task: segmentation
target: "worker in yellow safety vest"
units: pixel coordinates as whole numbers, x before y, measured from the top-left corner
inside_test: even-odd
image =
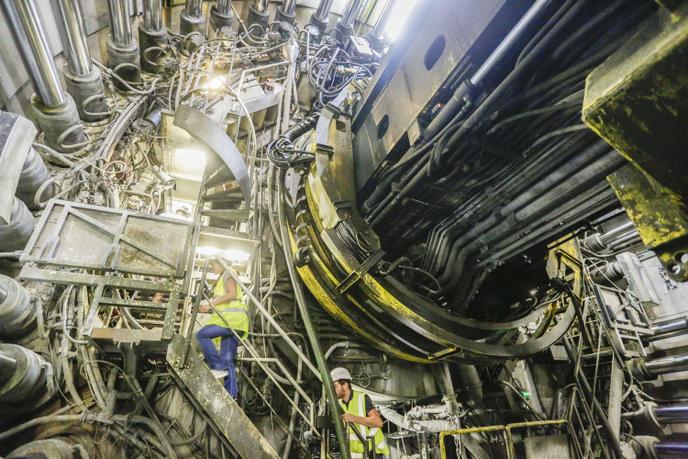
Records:
[[[351,384],[351,375],[347,369],[342,367],[331,370],[330,374],[333,381],[336,395],[343,411],[342,420],[345,424],[349,441],[349,449],[352,459],[363,458],[365,450],[363,443],[353,429],[358,430],[362,437],[367,439],[367,445],[368,457],[375,457],[389,456],[389,449],[382,431],[383,421],[378,411],[373,404],[369,396],[359,391],[353,391]]]
[[[249,319],[247,306],[243,300],[243,295],[241,289],[225,269],[217,258],[211,258],[210,263],[213,272],[219,276],[213,290],[213,297],[200,303],[199,312],[211,312],[212,314],[206,325],[197,332],[197,339],[205,358],[206,362],[214,372],[226,373],[224,380],[224,386],[231,396],[236,399],[238,390],[235,365],[234,361],[240,339],[244,339],[248,332]],[[219,355],[212,339],[221,338]]]

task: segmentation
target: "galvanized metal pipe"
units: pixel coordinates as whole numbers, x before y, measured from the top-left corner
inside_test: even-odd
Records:
[[[654,453],[659,457],[688,457],[688,443],[684,442],[658,442],[653,445]]]
[[[529,29],[532,22],[543,13],[546,7],[551,4],[551,0],[537,0],[528,10],[500,43],[497,47],[469,80],[473,85],[477,85],[481,84],[489,72],[501,61],[511,48],[515,42],[521,37],[523,33]]]
[[[185,14],[191,17],[197,18],[202,16],[202,0],[187,0],[185,6]]]
[[[349,29],[353,27],[356,18],[357,18],[364,3],[363,0],[350,0],[346,5],[341,17],[340,18],[338,24],[339,27]]]
[[[231,15],[233,13],[232,9],[231,0],[218,0],[215,6],[216,10],[221,14],[227,16]]]
[[[635,359],[628,362],[628,367],[636,377],[642,380],[650,379],[654,379],[661,375],[684,371],[688,370],[688,353],[680,354],[657,358],[652,359],[640,358]]]
[[[646,360],[644,363],[644,367],[647,373],[655,377],[660,375],[688,370],[688,354],[679,354],[650,360]]]
[[[58,0],[57,3],[59,11],[61,23],[61,35],[64,52],[70,72],[76,76],[85,76],[91,73],[92,63],[90,52],[88,46],[86,33],[82,14],[78,0]]]
[[[600,236],[600,240],[605,244],[616,239],[616,238],[626,234],[631,231],[635,229],[634,224],[630,221],[628,221],[616,227],[611,229],[605,233]]]
[[[108,0],[108,10],[110,21],[111,37],[114,44],[121,47],[127,47],[132,44],[133,38],[130,22],[131,13],[129,1],[117,0]]]
[[[382,10],[379,15],[370,33],[370,36],[376,39],[382,38],[386,25],[395,2],[394,0],[386,0]]]
[[[147,31],[160,31],[163,29],[162,14],[162,0],[143,0],[143,6],[144,26]]]
[[[659,406],[653,407],[653,415],[658,422],[662,424],[683,423],[688,422],[688,404],[678,404],[680,405]]]
[[[332,5],[333,0],[321,0],[320,4],[313,15],[314,17],[322,22],[327,22]]]
[[[646,342],[650,342],[677,336],[688,333],[688,317],[682,317],[684,318],[675,319],[654,324],[650,327],[654,334],[643,338]]]
[[[595,233],[585,238],[584,243],[585,246],[594,251],[600,251],[611,248],[612,245],[619,245],[619,243],[626,241],[630,238],[637,237],[637,232],[632,222],[628,221],[615,227],[604,233]]]
[[[283,0],[280,8],[283,14],[284,14],[288,16],[292,16],[295,12],[296,6],[296,0]]]
[[[34,0],[3,0],[2,4],[17,45],[32,82],[35,91],[43,105],[50,107],[64,106],[66,100],[55,64],[45,35],[43,26],[39,18]]]
[[[265,13],[267,11],[268,7],[268,0],[255,0],[253,6],[256,11],[261,13]]]

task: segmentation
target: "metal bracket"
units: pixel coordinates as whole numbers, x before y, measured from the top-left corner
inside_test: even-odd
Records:
[[[336,287],[337,291],[341,294],[345,292],[361,279],[361,277],[365,274],[382,259],[386,252],[379,250],[371,255],[343,280]]]
[[[427,356],[428,360],[433,361],[439,361],[462,352],[462,348],[456,346],[452,346],[434,353]]]

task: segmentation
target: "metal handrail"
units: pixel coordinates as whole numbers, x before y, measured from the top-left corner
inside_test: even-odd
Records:
[[[474,433],[495,432],[502,432],[504,437],[505,444],[507,451],[507,458],[512,459],[516,458],[516,454],[513,443],[513,439],[511,431],[518,428],[537,427],[560,425],[566,425],[567,430],[571,431],[571,426],[570,421],[563,419],[557,420],[549,420],[522,422],[514,423],[503,425],[496,425],[466,428],[443,431],[439,433],[440,453],[441,459],[447,459],[447,449],[445,443],[445,437],[463,435]]]
[[[207,300],[210,307],[224,323],[226,327],[231,330],[250,355],[267,376],[284,396],[289,403],[311,428],[314,433],[319,437],[319,433],[314,424],[315,406],[311,399],[309,408],[311,415],[309,418],[294,402],[278,380],[274,378],[269,370],[264,363],[265,358],[261,357],[253,346],[248,340],[243,338],[233,329],[210,301],[203,288],[203,284],[205,281],[205,270],[204,272],[200,291],[193,304],[192,311],[192,315],[193,319],[187,332],[187,346],[190,346],[191,336],[198,312],[198,308],[200,304],[200,297],[202,296]],[[220,261],[227,272],[232,276],[243,291],[250,294],[245,288],[238,278],[237,274],[221,260]],[[301,393],[303,390],[296,382],[292,376],[282,367],[286,377],[294,384],[295,389]],[[209,263],[206,260],[206,269]],[[274,320],[270,315],[270,319]],[[307,364],[311,362],[305,361]]]
[[[204,287],[206,283],[206,278],[209,267],[209,260],[206,260],[199,284],[198,285],[198,292],[194,299],[192,306],[190,325],[188,326],[185,334],[186,346],[183,353],[180,365],[180,367],[185,367],[191,346],[194,325],[196,322]]]
[[[363,455],[364,459],[368,459],[368,440],[361,432],[355,423],[349,422],[345,423],[345,430],[348,430],[350,427],[358,439],[363,445],[364,450]],[[373,444],[373,451],[375,450]]]
[[[238,274],[220,258],[220,262],[225,270],[242,290],[256,308],[259,313],[266,319],[287,344],[303,362],[308,369],[322,382],[322,378],[319,372],[297,345],[289,336],[257,298],[248,290],[246,286],[239,278]]]

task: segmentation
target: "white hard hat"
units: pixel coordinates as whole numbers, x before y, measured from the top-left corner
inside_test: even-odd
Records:
[[[351,381],[352,379],[350,372],[345,368],[341,367],[339,367],[332,370],[331,370],[330,374],[333,381],[346,380]]]

